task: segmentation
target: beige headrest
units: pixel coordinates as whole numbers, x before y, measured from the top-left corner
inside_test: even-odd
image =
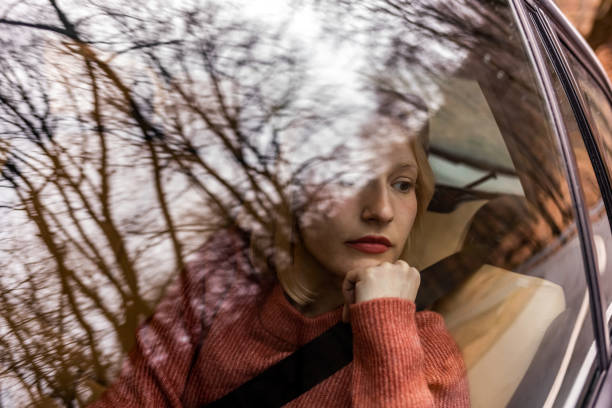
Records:
[[[420,270],[424,269],[440,260],[457,252],[461,249],[471,222],[475,214],[488,200],[463,201],[452,213],[426,212],[421,221],[411,235],[409,243],[402,256],[408,263]]]

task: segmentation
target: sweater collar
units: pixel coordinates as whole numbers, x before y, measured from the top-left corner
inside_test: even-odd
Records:
[[[341,319],[342,307],[315,317],[308,317],[303,315],[289,302],[284,293],[280,284],[276,284],[264,302],[260,312],[260,317],[261,323],[265,329],[273,335],[289,343],[296,345],[302,345],[313,339],[332,326]]]

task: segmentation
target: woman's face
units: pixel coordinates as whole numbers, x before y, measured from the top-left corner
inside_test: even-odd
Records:
[[[418,169],[414,154],[408,143],[395,143],[388,153],[379,156],[374,171],[363,177],[359,184],[361,187],[346,194],[341,194],[347,187],[327,186],[325,202],[320,201],[315,205],[300,218],[300,227],[303,244],[308,255],[324,270],[340,278],[353,269],[374,266],[386,261],[393,262],[398,259],[403,250],[417,213],[417,200],[415,191]]]

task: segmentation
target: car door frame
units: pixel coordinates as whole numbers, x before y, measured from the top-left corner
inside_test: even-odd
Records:
[[[612,376],[608,376],[610,363],[610,331],[605,316],[605,304],[599,282],[599,274],[592,236],[592,229],[574,156],[553,85],[544,58],[549,58],[565,91],[577,122],[599,183],[609,220],[612,220],[612,196],[605,166],[591,129],[592,122],[562,49],[559,37],[604,90],[609,102],[612,104],[612,89],[603,69],[588,46],[551,0],[510,0],[511,5],[528,53],[537,76],[547,107],[552,126],[557,137],[557,141],[565,163],[567,179],[576,215],[576,222],[589,292],[589,298],[595,338],[597,366],[591,378],[585,378],[578,401],[584,406],[604,406],[607,397],[612,401]]]

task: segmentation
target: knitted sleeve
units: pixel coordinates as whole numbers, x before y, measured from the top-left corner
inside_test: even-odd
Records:
[[[242,282],[237,276],[246,274],[240,254],[242,248],[235,233],[221,234],[208,242],[201,250],[201,256],[187,267],[156,309],[154,315],[150,318],[138,329],[135,346],[124,363],[119,377],[114,383],[91,408],[132,407],[182,407],[182,395],[194,364],[197,352],[220,306],[225,299],[231,285]]]
[[[200,326],[195,311],[189,301],[192,297],[189,293],[194,289],[183,273],[179,282],[156,308],[155,314],[139,328],[134,349],[129,354],[129,358],[124,363],[118,380],[89,408],[132,407],[181,407],[180,395],[196,345],[194,339],[198,339]]]
[[[359,407],[469,407],[469,393],[467,383],[467,375],[461,354],[456,344],[446,329],[442,317],[434,312],[415,312],[415,302],[394,298],[382,298],[351,305],[351,322],[353,330],[354,354],[354,368],[352,380],[352,393],[353,405]]]

